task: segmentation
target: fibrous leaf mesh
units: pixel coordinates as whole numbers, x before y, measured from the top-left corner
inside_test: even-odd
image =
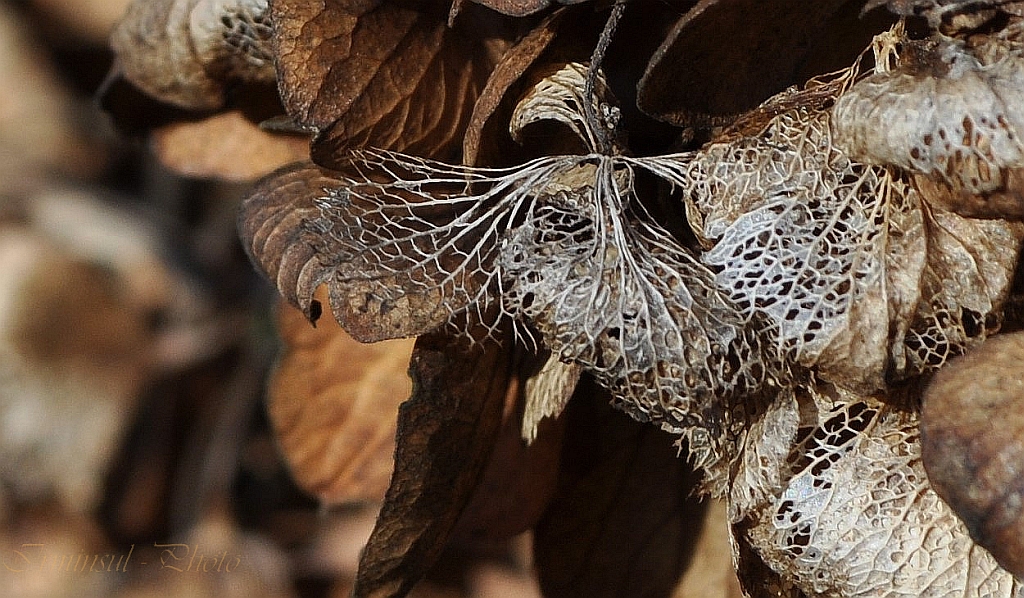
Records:
[[[643,160],[597,155],[541,158],[514,169],[492,170],[457,167],[385,152],[366,150],[351,154],[352,170],[314,201],[321,215],[305,224],[323,244],[318,266],[331,273],[332,304],[343,320],[351,310],[385,312],[412,305],[432,315],[424,321],[439,325],[446,315],[471,310],[484,320],[486,307],[495,306],[531,331],[539,332],[545,345],[565,363],[579,363],[613,391],[623,408],[642,420],[653,420],[675,431],[724,417],[711,402],[725,396],[756,393],[766,381],[781,377],[780,364],[763,359],[762,335],[714,283],[712,273],[644,214],[631,190],[635,168],[645,168]]]
[[[1000,568],[992,556],[975,545],[966,528],[929,485],[921,460],[917,413],[871,397],[857,396],[828,384],[816,384],[809,387],[817,414],[803,427],[791,454],[788,479],[773,500],[764,503],[749,519],[740,539],[753,545],[769,565],[810,595],[830,597],[993,596],[1024,596],[1024,588],[1012,575]]]

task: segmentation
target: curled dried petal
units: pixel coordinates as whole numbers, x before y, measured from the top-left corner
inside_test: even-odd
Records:
[[[1024,212],[1018,169],[1024,168],[1024,111],[1020,98],[1024,86],[1024,61],[1016,44],[995,39],[973,48],[944,37],[914,44],[908,43],[896,68],[868,76],[837,100],[831,121],[835,144],[854,159],[867,163],[893,165],[924,176],[941,186],[930,194],[954,209],[964,203],[967,214],[1020,217]],[[976,199],[995,193],[1004,205],[988,205]]]

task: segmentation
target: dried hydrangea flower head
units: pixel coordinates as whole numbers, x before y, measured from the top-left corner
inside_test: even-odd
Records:
[[[775,592],[796,596],[1021,596],[1023,586],[972,540],[967,527],[931,488],[921,460],[916,380],[997,332],[1024,234],[1024,224],[1001,218],[977,219],[949,198],[960,194],[978,201],[1015,197],[1023,104],[1011,100],[1024,93],[1017,20],[1009,20],[1003,33],[969,45],[936,34],[926,42],[909,42],[897,29],[877,41],[876,74],[861,75],[860,65],[776,95],[698,151],[653,157],[595,154],[543,157],[506,170],[459,167],[385,151],[355,150],[332,170],[310,166],[288,169],[262,181],[243,209],[243,236],[254,259],[290,301],[315,317],[314,289],[327,284],[335,317],[356,337],[368,341],[419,334],[444,325],[457,313],[492,323],[494,313],[518,323],[521,338],[538,342],[562,363],[590,374],[633,416],[683,434],[695,463],[707,470],[709,491],[727,498],[741,579],[754,570],[774,580]],[[680,196],[699,247],[683,243],[655,222],[634,185],[639,173],[654,175]],[[526,99],[588,139],[576,77],[547,80],[548,100]],[[575,374],[561,370],[546,387],[562,405]],[[931,111],[910,111],[915,102],[936,107]],[[770,590],[747,583],[752,596]],[[989,216],[1014,216],[997,208]]]

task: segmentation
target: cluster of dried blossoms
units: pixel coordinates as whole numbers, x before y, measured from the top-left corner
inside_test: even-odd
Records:
[[[560,414],[584,376],[607,390],[613,403],[636,419],[672,431],[705,476],[705,488],[728,502],[735,562],[746,594],[803,596],[1024,595],[1024,587],[1004,566],[1022,574],[1016,545],[1002,542],[1019,518],[1018,492],[990,480],[1006,470],[1007,456],[974,455],[952,478],[988,491],[955,514],[931,487],[922,457],[921,390],[932,373],[966,368],[948,362],[1016,322],[1005,316],[1024,231],[1020,173],[1024,163],[1024,21],[1015,2],[892,2],[887,8],[910,19],[882,29],[851,67],[778,92],[736,118],[698,112],[722,98],[683,96],[678,117],[664,91],[693,29],[728,28],[719,2],[703,1],[688,10],[648,65],[637,94],[641,109],[712,135],[689,151],[638,156],[627,104],[618,104],[596,61],[585,65],[571,51],[552,52],[566,9],[553,13],[520,38],[457,2],[448,25],[402,3],[340,2],[325,9],[294,2],[270,2],[267,34],[282,98],[292,120],[316,132],[311,162],[290,166],[263,179],[242,208],[241,235],[254,260],[289,301],[315,320],[323,309],[314,292],[326,284],[332,313],[349,333],[364,342],[423,335],[411,366],[419,397],[401,414],[398,459],[445,434],[424,412],[444,407],[473,426],[502,410],[509,369],[528,361],[522,385],[523,435],[533,439],[540,419]],[[404,497],[400,462],[356,593],[404,593],[416,579],[406,560],[380,558],[379,551],[432,552],[401,524],[413,502]],[[496,121],[519,140],[540,129],[555,150],[492,167],[445,164],[462,136],[464,161],[494,163]],[[964,454],[945,437],[967,432],[924,422],[935,465]],[[429,471],[456,486],[472,484],[482,466],[480,460],[442,464]],[[858,3],[826,2],[814,9],[782,3],[780,16],[791,10],[818,26]],[[938,423],[955,380],[934,386],[926,398]],[[547,2],[494,2],[492,7],[516,15],[546,8]],[[362,46],[385,23],[397,33]],[[994,523],[988,515],[999,500],[1009,504]],[[428,56],[405,64],[400,57],[415,51]],[[336,49],[335,61],[325,65],[324,46]],[[453,523],[448,521],[430,533],[442,537]],[[460,375],[485,383],[460,387]]]

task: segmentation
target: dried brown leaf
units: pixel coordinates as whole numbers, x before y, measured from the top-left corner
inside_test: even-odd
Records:
[[[671,595],[693,551],[705,507],[692,497],[696,478],[683,459],[679,459],[671,437],[653,426],[638,423],[609,407],[606,393],[591,383],[582,384],[563,417],[567,418],[558,493],[535,532],[535,559],[544,595],[561,597],[584,596],[588,598]]]
[[[496,116],[500,107],[520,79],[554,40],[558,24],[563,17],[565,11],[558,11],[547,18],[504,54],[500,62],[495,66],[474,106],[466,131],[463,143],[463,163],[468,164],[477,164],[482,151],[488,149],[481,145],[488,129],[494,127],[507,128],[507,122],[493,122],[504,120]]]
[[[414,385],[413,397],[400,407],[394,475],[376,526],[362,556],[354,593],[355,597],[404,596],[427,570],[442,551],[452,529],[479,482],[500,429],[511,372],[509,354],[496,343],[470,345],[464,337],[453,338],[435,333],[422,336],[417,341],[410,367]]]
[[[1002,566],[1018,576],[1024,575],[1024,468],[1024,416],[1021,412],[1021,365],[1024,361],[1024,333],[1017,332],[994,337],[939,371],[925,393],[921,418],[922,455],[931,485],[965,522],[974,540],[990,551]]]
[[[645,113],[678,125],[703,127],[723,123],[741,113],[753,109],[764,100],[789,86],[801,84],[812,76],[846,67],[869,44],[872,35],[884,29],[891,18],[883,13],[873,13],[864,18],[859,15],[863,2],[859,0],[829,0],[809,3],[798,0],[773,2],[770,10],[764,10],[760,3],[746,0],[701,0],[680,19],[652,58],[638,88],[638,105]]]
[[[487,467],[473,496],[459,520],[454,536],[470,542],[481,540],[505,540],[532,528],[541,517],[554,492],[558,474],[562,435],[564,430],[564,419],[557,418],[545,421],[535,432],[534,442],[528,444],[523,441],[520,431],[524,425],[523,410],[527,384],[523,383],[523,369],[521,365],[507,395],[502,428],[496,442]],[[529,364],[537,358],[523,355],[518,358]]]
[[[272,4],[281,95],[288,113],[300,124],[321,132],[313,150],[314,160],[329,165],[334,154],[348,147],[371,145],[429,156],[448,155],[461,145],[461,136],[474,102],[504,44],[498,39],[487,40],[486,33],[494,21],[480,22],[475,19],[484,17],[480,10],[463,14],[454,28],[446,26],[446,8],[439,3],[385,3],[375,7],[335,0],[315,4],[298,0],[275,0]]]
[[[309,138],[300,136],[272,134],[264,131],[237,110],[214,115],[198,121],[182,121],[169,124],[154,130],[152,140],[154,151],[163,164],[187,176],[198,177],[214,177],[231,181],[247,181],[255,179],[285,165],[305,159],[309,150]]]
[[[333,321],[325,321],[314,329],[299,311],[285,306],[280,311],[277,325],[286,347],[270,382],[268,396],[270,417],[282,450],[294,476],[300,485],[326,503],[381,500],[388,485],[392,470],[395,428],[398,405],[410,396],[411,384],[406,372],[413,341],[403,340],[366,345],[353,340]]]
[[[269,45],[270,29],[267,23],[267,0],[134,0],[112,34],[110,42],[115,54],[115,72],[149,95],[174,106],[194,110],[209,110],[223,107],[227,87],[234,82],[251,82],[268,83],[274,81],[275,71]]]

